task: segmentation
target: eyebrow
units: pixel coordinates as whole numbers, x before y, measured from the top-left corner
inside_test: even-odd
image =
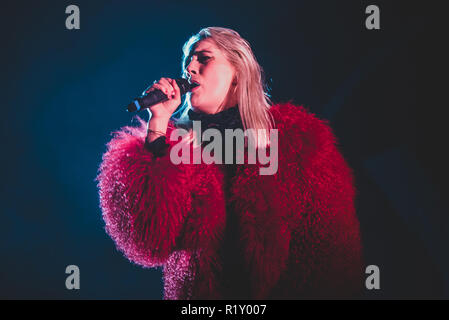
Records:
[[[209,53],[213,53],[211,51],[207,50],[202,50],[200,51],[196,51],[191,54],[192,55],[197,55],[197,54],[206,52]]]

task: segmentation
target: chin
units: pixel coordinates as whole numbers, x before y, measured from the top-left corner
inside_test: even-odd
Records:
[[[194,111],[202,112],[204,113],[208,113],[208,110],[205,108],[203,108],[200,106],[192,104],[192,107]]]
[[[204,107],[204,105],[201,100],[196,98],[197,97],[191,97],[190,102],[193,109],[198,111],[205,112],[207,111],[207,108]]]

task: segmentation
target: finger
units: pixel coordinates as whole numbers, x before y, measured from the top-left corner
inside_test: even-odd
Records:
[[[171,84],[173,88],[173,95],[174,99],[176,99],[180,98],[180,89],[175,79],[171,79]]]
[[[168,91],[169,94],[173,89],[172,84],[171,86],[170,79],[168,78],[161,78],[160,82],[161,86],[162,84]]]
[[[170,100],[171,99],[174,97],[174,90],[171,83],[171,79],[169,78],[161,78],[160,82],[161,84],[164,88],[164,92]]]
[[[145,89],[144,93],[147,94],[150,92],[154,91],[156,89],[160,89],[156,87],[158,86],[155,87],[155,84],[156,86],[158,82],[157,81],[156,79],[149,87]]]
[[[158,83],[156,84],[154,84],[153,87],[155,89],[157,89],[161,91],[166,95],[168,96],[170,92],[170,91],[167,87],[167,85],[163,85]]]
[[[172,85],[174,89],[176,95],[179,96],[180,96],[180,89],[176,81],[176,80],[173,79],[172,81]]]
[[[154,84],[150,89],[152,91],[156,90],[160,90],[164,88],[162,86],[158,84]]]
[[[153,84],[149,86],[143,91],[142,95],[149,93],[152,88],[152,86]]]
[[[152,86],[148,88],[144,91],[145,94],[149,94],[148,93],[153,91],[156,89]]]

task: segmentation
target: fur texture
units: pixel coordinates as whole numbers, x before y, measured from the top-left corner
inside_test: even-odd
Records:
[[[223,267],[217,252],[221,243],[226,222],[226,201],[234,201],[241,233],[240,241],[243,248],[245,263],[250,275],[251,297],[255,299],[321,297],[347,297],[358,293],[363,284],[363,266],[359,226],[354,207],[355,192],[352,173],[338,149],[335,137],[326,121],[320,120],[304,108],[287,103],[272,106],[271,110],[279,133],[279,166],[276,175],[260,176],[258,164],[238,165],[229,196],[225,197],[223,189],[223,172],[219,165],[191,164],[173,165],[168,155],[157,159],[143,147],[146,134],[146,123],[139,118],[139,127],[123,127],[108,144],[97,176],[100,198],[100,204],[108,233],[128,259],[146,267],[163,266],[165,286],[164,299],[221,299],[219,278]]]

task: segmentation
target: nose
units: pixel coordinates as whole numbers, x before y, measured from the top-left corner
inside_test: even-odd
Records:
[[[186,69],[189,76],[199,73],[197,71],[197,63],[195,58],[192,58],[189,64]]]

